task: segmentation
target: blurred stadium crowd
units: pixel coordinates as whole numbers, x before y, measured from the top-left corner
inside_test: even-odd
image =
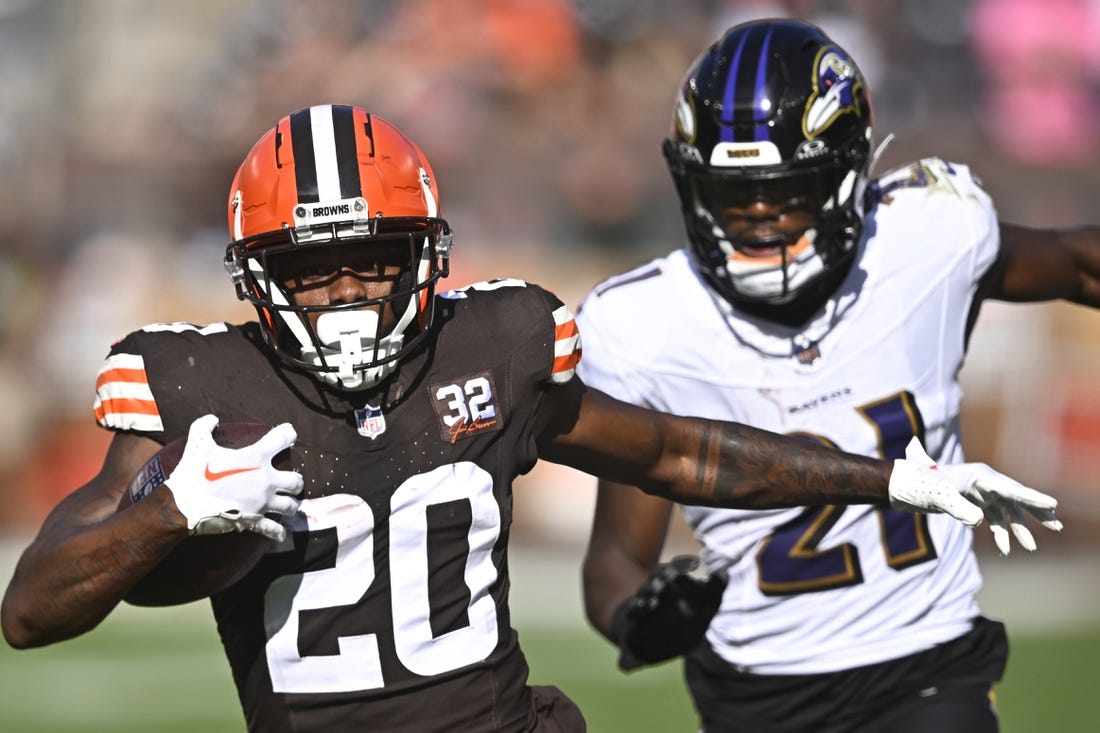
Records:
[[[682,220],[658,146],[669,125],[673,96],[691,60],[729,25],[753,17],[793,15],[817,22],[856,57],[871,85],[878,140],[895,133],[878,170],[929,154],[971,164],[986,182],[1006,220],[1035,225],[1097,223],[1100,188],[1100,0],[883,0],[756,2],[749,0],[164,0],[0,0],[0,197],[0,405],[0,478],[13,500],[0,504],[0,529],[29,527],[70,488],[91,476],[108,438],[90,415],[94,377],[110,343],[147,321],[245,320],[252,312],[236,301],[222,268],[227,184],[253,140],[288,111],[320,102],[354,102],[397,124],[425,149],[441,185],[444,215],[457,231],[452,286],[500,274],[521,277],[549,286],[572,306],[602,278],[682,243]],[[1100,518],[1100,380],[1096,376],[1100,319],[1073,306],[990,306],[975,336],[965,374],[970,455],[1063,497],[1069,512]]]

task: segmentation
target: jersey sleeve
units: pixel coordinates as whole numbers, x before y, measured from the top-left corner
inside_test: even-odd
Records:
[[[523,299],[527,304],[526,308],[509,309],[512,313],[529,312],[530,316],[524,330],[525,349],[529,350],[534,357],[539,372],[538,381],[553,385],[566,383],[573,379],[577,365],[581,358],[581,337],[574,317],[570,309],[553,293],[537,285],[527,283],[522,291],[516,291],[515,295]],[[536,356],[543,352],[543,357]]]
[[[549,378],[550,383],[563,384],[573,379],[582,354],[580,333],[574,316],[568,307],[550,292],[538,288],[550,310],[553,323],[553,357]]]
[[[959,272],[975,286],[996,261],[1000,253],[1000,237],[998,215],[992,199],[969,166],[936,158],[925,158],[884,174],[876,183],[880,205],[899,206],[910,216],[912,230],[926,232],[926,238],[913,252],[922,256],[939,257],[958,263],[963,269]]]
[[[132,335],[113,347],[97,374],[93,411],[99,425],[112,430],[134,431],[154,433],[163,431],[163,424],[156,401],[151,388],[143,354],[126,343],[132,341]]]
[[[998,215],[992,198],[984,189],[980,179],[968,165],[938,160],[959,197],[965,204],[965,213],[970,224],[971,240],[971,280],[976,283],[993,265],[999,256],[1000,246]]]
[[[581,340],[573,314],[556,295],[540,286],[515,279],[500,279],[476,283],[442,294],[445,299],[461,303],[476,327],[466,326],[462,338],[470,344],[481,344],[480,348],[505,356],[524,379],[540,385],[565,384],[573,378],[581,355]],[[482,358],[492,362],[489,354],[483,353]]]
[[[164,444],[185,433],[192,420],[203,414],[208,405],[196,397],[203,392],[194,386],[206,374],[213,374],[216,370],[195,368],[208,360],[205,353],[209,337],[227,332],[226,323],[200,327],[189,324],[153,324],[131,333],[112,346],[97,375],[93,411],[98,424],[110,430],[139,432]],[[216,363],[216,354],[212,351],[210,358]]]
[[[594,290],[583,301],[577,313],[577,325],[584,339],[584,355],[578,366],[578,374],[585,384],[620,400],[645,407],[653,407],[646,397],[644,386],[647,382],[646,376],[634,368],[634,360],[623,357],[627,354],[637,355],[637,347],[629,348],[623,338],[624,326],[620,312],[621,302],[604,298],[602,287]]]

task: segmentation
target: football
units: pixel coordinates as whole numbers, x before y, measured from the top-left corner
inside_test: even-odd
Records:
[[[186,538],[124,597],[128,603],[143,606],[159,606],[185,603],[220,592],[239,580],[252,569],[273,543],[270,539],[254,532],[233,532],[219,535],[197,535]],[[186,436],[169,443],[162,448],[138,471],[121,497],[117,511],[123,511],[142,499],[168,478],[182,456],[186,441]],[[271,429],[270,425],[259,423],[222,423],[213,430],[212,436],[219,445],[229,448],[240,448],[254,443]],[[274,456],[273,466],[281,470],[291,470],[293,466],[289,448]]]

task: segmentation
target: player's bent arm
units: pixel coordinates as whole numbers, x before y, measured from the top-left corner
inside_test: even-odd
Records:
[[[1001,222],[999,227],[1001,243],[1001,260],[988,275],[992,279],[989,297],[1010,301],[1021,302],[1061,299],[1094,307],[1100,307],[1100,227],[1087,226],[1065,229],[1034,229]]]
[[[613,614],[618,606],[633,594],[647,578],[650,570],[659,560],[666,536],[673,505],[665,499],[646,494],[633,487],[600,479],[592,528],[583,565],[583,592],[586,614],[589,621],[600,633],[609,638]]]
[[[139,435],[116,433],[98,475],[57,504],[46,519],[38,535],[20,557],[0,608],[0,622],[6,642],[17,648],[41,646],[76,636],[94,628],[120,601],[128,590],[188,535],[188,528],[168,489],[160,487],[125,512],[116,513],[119,500],[134,475],[160,447],[155,441]]]
[[[638,487],[645,491],[680,503],[750,509],[761,509],[832,503],[888,503],[892,463],[842,452],[808,441],[790,438],[737,423],[678,417],[641,408],[614,399],[575,380],[547,392],[539,409],[538,455],[545,460],[565,464],[595,476]]]

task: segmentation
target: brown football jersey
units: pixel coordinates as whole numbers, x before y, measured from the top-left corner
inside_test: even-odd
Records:
[[[534,415],[542,392],[571,378],[580,347],[571,315],[555,296],[536,286],[514,281],[482,283],[438,296],[435,334],[381,386],[362,392],[338,391],[284,364],[264,343],[257,326],[162,324],[134,332],[112,348],[97,385],[96,413],[105,428],[140,431],[163,443],[185,435],[193,419],[212,412],[223,421],[291,422],[299,434],[292,453],[306,485],[300,513],[289,520],[290,538],[270,553],[240,582],[210,600],[251,731],[339,730],[438,731],[523,729],[529,709],[528,668],[509,620],[507,547],[512,517],[512,480],[535,464]]]

